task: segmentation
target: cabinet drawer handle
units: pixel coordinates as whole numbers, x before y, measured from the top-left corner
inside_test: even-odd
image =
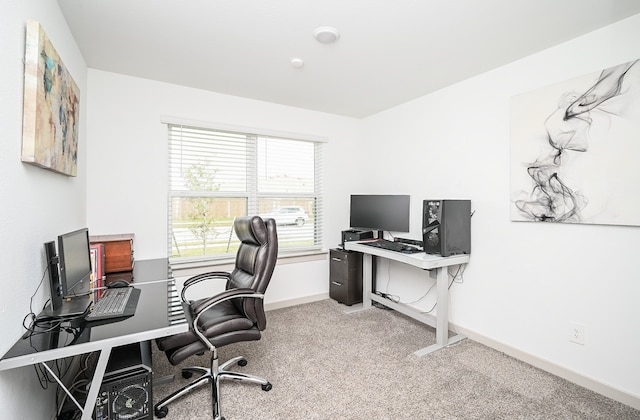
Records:
[[[333,262],[334,261],[338,261],[338,262],[342,261],[340,258],[332,257]]]
[[[342,284],[338,282],[334,281],[331,282],[331,283],[337,286],[342,286]]]

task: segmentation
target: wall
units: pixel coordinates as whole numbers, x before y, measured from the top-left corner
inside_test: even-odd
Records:
[[[638,306],[640,291],[636,261],[640,236],[640,227],[510,222],[510,175],[509,101],[512,96],[632,60],[640,58],[640,14],[632,18],[368,118],[364,136],[371,145],[369,158],[381,161],[391,168],[407,167],[411,178],[370,177],[360,180],[362,189],[409,192],[412,196],[412,231],[407,237],[419,238],[421,201],[427,198],[470,198],[475,213],[472,219],[472,255],[462,283],[451,287],[451,320],[478,339],[571,377],[577,372],[579,381],[587,385],[597,382],[609,387],[604,391],[640,409],[640,344]],[[422,296],[430,285],[423,275],[393,265],[379,270],[379,287],[407,302]],[[576,322],[585,326],[585,346],[568,342],[570,322]],[[427,311],[434,303],[432,293],[413,306]],[[384,151],[383,157],[375,154],[380,150]]]
[[[88,210],[89,224],[93,234],[134,232],[135,259],[162,258],[167,257],[167,175],[168,144],[166,126],[161,123],[161,117],[166,116],[181,119],[316,135],[326,137],[328,142],[325,146],[326,177],[325,181],[325,245],[334,246],[339,243],[340,232],[347,224],[349,184],[342,169],[348,165],[361,135],[362,121],[349,118],[277,105],[90,69],[88,77],[90,95],[88,124],[90,136]],[[266,304],[328,293],[328,268],[327,259],[297,264],[278,264],[265,300]]]
[[[0,145],[0,196],[3,202],[0,212],[0,254],[2,269],[0,303],[0,328],[2,332],[0,343],[0,354],[4,354],[23,333],[22,320],[30,311],[39,312],[49,295],[47,277],[41,285],[45,267],[43,243],[55,239],[57,235],[86,225],[86,106],[86,66],[56,2],[45,0],[20,1],[11,0],[3,2],[0,18],[0,50],[3,55],[0,70],[0,126],[3,130]],[[81,94],[79,149],[78,177],[68,177],[20,162],[21,151],[25,34],[26,19],[38,20],[79,87]],[[0,403],[3,418],[51,418],[54,408],[53,385],[47,393],[40,388],[33,367],[0,372]]]
[[[87,224],[94,234],[136,232],[136,258],[166,257],[166,139],[160,115],[321,135],[330,138],[326,150],[326,246],[338,244],[339,232],[347,226],[350,192],[402,192],[412,194],[413,223],[408,237],[419,238],[419,202],[429,197],[470,198],[474,206],[472,258],[462,283],[452,286],[451,320],[479,338],[511,352],[531,356],[606,385],[637,404],[640,393],[640,368],[635,358],[640,349],[637,309],[640,293],[631,247],[640,240],[640,228],[630,227],[517,223],[509,222],[509,98],[514,95],[640,57],[638,16],[361,121],[312,112],[97,71],[87,69],[55,2],[6,0],[0,18],[0,48],[4,60],[0,73],[0,117],[4,139],[0,144],[1,197],[7,198],[0,220],[0,235],[12,241],[0,241],[3,275],[0,284],[12,292],[0,294],[2,353],[23,333],[21,325],[34,292],[33,308],[40,308],[48,295],[38,286],[44,270],[42,243],[61,233]],[[79,174],[70,179],[20,162],[24,36],[24,22],[30,18],[40,20],[82,91]],[[29,395],[43,395],[31,368],[0,372],[0,404],[5,418],[49,418],[54,397],[33,399]],[[328,292],[326,260],[278,266],[269,301],[275,302]],[[423,295],[429,282],[413,271],[393,265],[380,271],[380,286],[409,300]],[[352,176],[371,162],[401,169],[396,177]],[[575,321],[586,326],[586,344],[582,347],[568,342],[568,324]],[[427,309],[432,305],[429,295],[415,306]],[[390,142],[405,147],[388,148]]]

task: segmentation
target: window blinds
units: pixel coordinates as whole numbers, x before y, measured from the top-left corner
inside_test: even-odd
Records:
[[[207,258],[234,253],[237,240],[231,229],[234,217],[256,214],[277,219],[280,252],[320,249],[322,245],[322,142],[270,136],[252,133],[219,130],[176,124],[168,124],[169,152],[169,247],[172,258]]]

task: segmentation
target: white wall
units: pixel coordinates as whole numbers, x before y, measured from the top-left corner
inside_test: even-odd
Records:
[[[640,14],[617,24],[368,118],[364,136],[372,151],[384,151],[377,158],[390,167],[405,167],[414,178],[386,178],[373,175],[366,180],[370,189],[400,189],[411,193],[413,221],[411,237],[419,238],[421,200],[428,198],[470,198],[475,212],[472,221],[472,255],[462,283],[451,288],[451,321],[486,340],[575,372],[630,395],[636,407],[640,407],[640,344],[638,306],[640,299],[640,278],[636,262],[640,237],[640,227],[552,224],[510,222],[509,100],[511,96],[632,60],[640,58]],[[391,265],[391,280],[388,284],[387,268],[378,271],[380,288],[409,301],[421,296],[430,284],[420,274]],[[585,326],[585,346],[570,343],[568,339],[571,321]],[[429,297],[414,306],[429,309],[435,300]]]
[[[0,70],[0,122],[2,136],[0,143],[0,194],[3,203],[0,209],[0,250],[2,273],[0,280],[0,327],[1,333],[0,354],[4,354],[23,333],[22,322],[31,309],[37,313],[49,297],[48,282],[46,276],[41,286],[45,267],[43,243],[55,239],[57,235],[86,225],[86,89],[86,66],[56,2],[48,0],[34,0],[26,1],[12,0],[3,2],[0,18],[0,48],[2,59]],[[26,19],[39,20],[49,38],[79,87],[81,94],[78,177],[69,177],[20,162],[21,154],[25,33]],[[33,367],[0,372],[0,403],[3,418],[52,418],[54,385],[46,392],[40,388]]]
[[[452,322],[492,341],[579,373],[636,398],[640,395],[640,366],[635,359],[640,350],[640,319],[635,308],[640,300],[640,287],[631,250],[640,238],[640,228],[630,227],[517,223],[509,222],[509,100],[510,96],[640,57],[640,15],[520,61],[395,108],[362,121],[249,100],[93,70],[88,71],[55,2],[45,0],[5,1],[0,19],[0,48],[4,62],[0,74],[0,116],[4,140],[0,144],[1,194],[3,201],[0,235],[12,241],[0,241],[3,275],[0,284],[12,293],[0,294],[2,353],[20,336],[22,319],[28,313],[31,294],[36,293],[33,306],[38,311],[48,294],[37,287],[44,269],[43,242],[54,239],[57,234],[87,224],[93,234],[136,232],[136,259],[166,257],[166,139],[160,115],[328,136],[326,152],[326,246],[338,244],[340,231],[348,225],[348,201],[350,192],[400,192],[412,194],[412,237],[419,238],[420,201],[425,198],[470,198],[474,204],[472,258],[462,283],[452,286]],[[24,22],[30,18],[40,20],[82,91],[79,169],[77,178],[68,178],[20,162],[24,36]],[[53,398],[35,399],[30,395],[42,395],[32,368],[0,372],[0,404],[5,418],[49,418]],[[328,263],[320,261],[279,266],[275,274],[271,303],[327,292]],[[422,294],[429,283],[419,274],[398,265],[379,270],[381,286],[409,301]],[[353,176],[372,162],[399,169],[398,176]],[[586,344],[582,347],[568,342],[568,326],[571,321],[586,325]],[[417,307],[431,307],[430,296]]]
[[[326,178],[325,190],[326,230],[325,244],[329,247],[339,244],[341,230],[347,227],[349,181],[345,168],[350,163],[361,137],[362,121],[349,118],[277,105],[101,71],[89,70],[88,83],[90,93],[88,125],[90,138],[88,207],[89,227],[93,234],[134,232],[135,259],[162,258],[167,257],[167,174],[168,144],[166,126],[161,123],[161,116],[215,123],[317,135],[329,138],[325,146]],[[265,299],[267,304],[328,292],[328,263],[324,260],[298,264],[278,265]]]

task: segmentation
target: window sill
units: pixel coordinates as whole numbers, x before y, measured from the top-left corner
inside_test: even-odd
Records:
[[[211,271],[230,271],[234,268],[235,258],[216,259],[210,259],[183,261],[170,261],[171,267],[174,277],[188,277]],[[328,250],[318,250],[316,251],[305,251],[280,254],[278,257],[277,265],[288,264],[302,263],[311,261],[326,260],[328,256]]]

